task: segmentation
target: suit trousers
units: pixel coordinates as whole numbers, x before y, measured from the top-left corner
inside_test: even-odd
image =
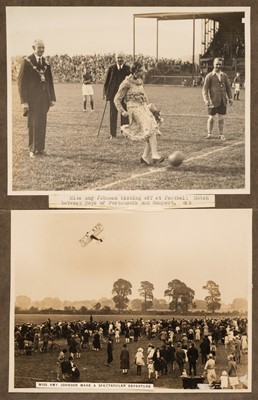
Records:
[[[191,376],[193,370],[194,376],[196,376],[196,361],[191,361],[193,362],[189,362],[189,376]]]
[[[118,112],[116,107],[114,103],[114,100],[110,100],[110,134],[112,137],[116,137],[117,127],[117,120]],[[129,120],[128,117],[123,117],[121,114],[121,126],[127,124],[129,124]],[[123,100],[122,103],[122,104],[125,110],[126,110],[126,105]]]
[[[45,149],[46,126],[47,120],[47,114],[49,107],[49,100],[46,93],[41,93],[43,94],[39,96],[38,100],[30,104],[29,105],[28,125],[29,137],[29,148],[31,152],[42,151]]]

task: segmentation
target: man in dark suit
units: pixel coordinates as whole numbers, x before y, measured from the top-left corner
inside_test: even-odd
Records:
[[[189,366],[189,376],[192,376],[192,370],[195,377],[196,375],[196,366],[199,354],[197,348],[195,348],[195,346],[193,342],[192,341],[191,346],[187,351],[187,355]]]
[[[107,366],[111,366],[111,364],[113,360],[113,349],[112,338],[109,338],[107,346]]]
[[[120,52],[116,54],[116,64],[111,65],[108,70],[104,85],[104,99],[110,102],[110,139],[114,139],[116,137],[117,125],[117,118],[118,112],[116,107],[114,103],[114,98],[122,81],[130,74],[130,67],[124,63],[124,53]],[[129,124],[128,117],[121,116],[121,125]],[[125,110],[127,105],[123,104]]]
[[[206,139],[210,139],[211,138],[214,125],[214,118],[217,113],[218,115],[218,125],[219,133],[218,138],[225,141],[225,137],[223,133],[224,125],[224,115],[226,115],[227,107],[227,99],[230,105],[234,104],[233,103],[231,86],[228,77],[226,73],[222,72],[222,58],[215,58],[213,64],[214,66],[213,71],[208,74],[205,79],[203,87],[203,99],[208,109],[209,118],[208,116],[207,128],[208,132]]]
[[[47,114],[49,107],[53,106],[56,100],[51,70],[50,66],[43,56],[45,48],[42,40],[35,40],[33,46],[34,53],[28,57],[24,58],[20,70],[18,78],[18,87],[24,116],[28,116],[28,121],[29,141],[30,157],[32,158],[38,155],[45,155],[45,142],[46,130]]]

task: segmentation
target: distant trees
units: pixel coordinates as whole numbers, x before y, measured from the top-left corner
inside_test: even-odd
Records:
[[[158,299],[154,298],[153,301],[153,306],[152,306],[154,310],[161,310],[163,311],[168,309],[168,304],[166,300],[164,299]]]
[[[140,295],[140,296],[144,298],[144,300],[142,303],[142,311],[146,311],[148,308],[152,307],[153,303],[153,292],[154,288],[153,284],[147,281],[143,281],[142,280],[140,289],[138,290]]]
[[[188,311],[190,305],[194,305],[193,299],[194,300],[195,291],[187,286],[185,283],[177,279],[174,279],[168,283],[168,289],[165,290],[164,295],[164,296],[168,296],[170,299],[169,306],[170,310],[180,314],[185,313]]]
[[[31,298],[27,296],[23,295],[19,295],[21,296],[17,296],[16,299],[15,306],[20,309],[25,310],[29,309],[31,306]]]
[[[93,307],[93,309],[97,311],[101,309],[101,307],[102,307],[100,302],[97,302]]]
[[[208,291],[209,295],[205,297],[205,300],[207,304],[207,309],[212,313],[213,313],[221,308],[221,294],[219,289],[219,285],[214,282],[215,281],[209,280],[203,288],[204,289]]]
[[[236,298],[232,301],[231,308],[232,310],[236,310],[242,312],[246,312],[248,309],[248,304],[247,299],[243,298]]]
[[[37,307],[31,306],[29,310],[31,313],[37,313],[39,311]]]
[[[76,310],[74,306],[64,306],[64,311],[68,312],[69,313],[74,313]]]
[[[42,300],[41,300],[40,304],[40,308],[45,309],[53,308],[54,309],[58,310],[63,308],[63,306],[61,300],[57,297],[47,297]]]
[[[101,310],[103,314],[111,314],[112,310],[111,311],[111,307],[107,306],[104,306]]]
[[[195,305],[197,310],[199,310],[206,311],[207,309],[207,304],[205,300],[195,299]]]
[[[142,310],[142,303],[141,299],[134,299],[132,300],[131,300],[129,305],[130,309],[134,311],[138,311]]]
[[[33,301],[27,296],[17,296],[16,299],[16,305],[22,310],[28,310],[33,307],[39,310],[45,309],[49,309],[51,308],[56,310],[60,310],[64,308],[63,302],[57,297],[47,297],[37,301]]]
[[[86,314],[88,310],[87,307],[83,306],[81,306],[80,310],[81,314]]]
[[[98,302],[89,309],[86,308],[88,307],[82,306],[80,309],[81,313],[84,314],[90,314],[88,313],[95,314],[102,314],[100,313],[106,314],[110,314],[112,311],[110,306],[106,305],[103,306],[100,302]]]
[[[114,295],[113,300],[115,304],[115,308],[117,308],[119,312],[123,312],[128,306],[129,300],[127,296],[132,294],[132,286],[130,282],[126,280],[119,278],[113,285],[112,295],[113,293]]]

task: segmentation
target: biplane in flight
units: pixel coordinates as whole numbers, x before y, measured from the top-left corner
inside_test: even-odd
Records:
[[[84,237],[79,240],[80,244],[84,247],[88,244],[93,240],[94,240],[100,243],[103,242],[103,239],[99,237],[98,237],[104,229],[104,227],[102,223],[97,223],[93,228],[84,235]]]

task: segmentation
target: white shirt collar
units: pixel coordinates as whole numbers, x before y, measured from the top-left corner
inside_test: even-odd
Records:
[[[120,71],[121,67],[122,69],[124,64],[121,65],[117,64],[118,71],[119,69]]]
[[[41,59],[41,63],[43,60],[43,56],[39,57],[41,56],[38,56],[38,55],[34,53],[34,54],[36,58],[37,63],[41,57]]]
[[[216,72],[214,68],[212,72],[213,75],[218,75],[216,76],[221,77],[222,73],[222,71]]]

